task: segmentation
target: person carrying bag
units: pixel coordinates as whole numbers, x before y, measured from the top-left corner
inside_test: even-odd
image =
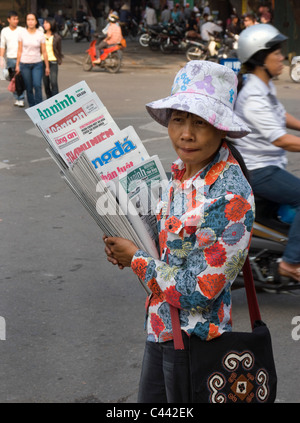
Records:
[[[156,215],[159,238],[159,259],[154,258],[130,241],[122,238],[104,236],[105,248],[108,261],[122,269],[128,266],[147,285],[151,292],[146,304],[147,322],[147,335],[139,388],[138,403],[234,402],[239,400],[238,393],[246,389],[248,401],[258,398],[263,402],[273,398],[263,379],[269,371],[264,363],[253,376],[251,371],[258,356],[251,346],[230,349],[230,342],[234,335],[232,331],[232,309],[231,286],[242,269],[248,254],[254,218],[254,198],[241,157],[228,138],[239,138],[249,133],[247,125],[234,114],[233,107],[237,92],[237,78],[231,69],[213,62],[192,60],[175,75],[171,96],[146,104],[147,111],[154,120],[166,127],[178,158],[172,165],[172,176],[157,205]],[[239,388],[233,392],[224,388],[230,378],[231,387],[236,383]],[[259,348],[265,348],[265,339],[257,337]],[[224,350],[219,347],[227,338],[229,343]],[[177,333],[182,336],[181,345],[177,346]],[[226,366],[235,370],[229,376],[226,372]],[[236,356],[226,357],[226,353],[235,353]],[[269,394],[262,393],[265,388]]]

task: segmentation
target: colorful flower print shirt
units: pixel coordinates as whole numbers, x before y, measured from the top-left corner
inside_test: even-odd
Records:
[[[172,178],[158,205],[157,213],[160,253],[160,260],[156,260],[142,250],[137,251],[132,260],[131,266],[133,270],[148,286],[152,293],[149,303],[147,320],[148,340],[158,342],[167,341],[173,339],[169,303],[179,309],[181,328],[189,334],[195,334],[204,340],[209,340],[231,330],[231,286],[243,265],[249,248],[254,218],[254,197],[250,186],[244,176],[240,167],[224,141],[216,157],[206,168],[190,179],[180,183],[185,170],[183,162],[179,159],[172,164]]]

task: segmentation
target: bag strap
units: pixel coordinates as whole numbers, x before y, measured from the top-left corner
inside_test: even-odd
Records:
[[[255,321],[261,321],[261,316],[258,303],[257,298],[249,257],[247,256],[246,260],[243,267],[243,274],[246,293],[249,312],[251,325],[253,330]],[[175,350],[183,350],[184,348],[179,317],[179,310],[170,304],[170,310],[172,325],[174,342],[174,346]]]

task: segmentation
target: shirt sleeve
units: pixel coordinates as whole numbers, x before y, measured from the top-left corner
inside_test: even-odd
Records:
[[[187,233],[183,236],[172,234],[172,241],[167,242],[169,249],[169,258],[168,263],[153,258],[143,251],[137,251],[132,260],[131,266],[133,271],[146,283],[153,293],[157,295],[159,290],[167,302],[178,308],[199,311],[209,308],[225,287],[233,282],[243,266],[249,247],[254,216],[253,209],[253,195],[251,194],[252,200],[248,201],[240,195],[229,194],[210,203],[204,214],[204,218],[193,233]]]
[[[6,48],[6,44],[5,33],[2,29],[0,36],[0,48],[1,48],[5,49]]]
[[[272,105],[267,97],[255,96],[257,97],[250,97],[247,101],[245,105],[244,112],[244,116],[251,126],[256,132],[261,134],[264,139],[268,140],[272,143],[282,136],[286,134],[287,132],[283,126],[283,120],[285,115],[285,111],[283,107],[280,103],[276,103]]]

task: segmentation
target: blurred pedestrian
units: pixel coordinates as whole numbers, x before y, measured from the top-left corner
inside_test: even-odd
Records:
[[[50,72],[49,64],[45,44],[45,36],[39,29],[39,23],[36,14],[32,13],[28,13],[26,16],[26,27],[19,35],[17,60],[15,69],[17,73],[21,71],[24,81],[26,89],[27,99],[30,107],[42,102],[42,79],[44,71],[43,64],[41,57],[41,52],[43,56],[45,64],[45,74],[48,76]]]
[[[3,60],[6,53],[6,66],[10,71],[11,76],[15,73],[15,69],[17,60],[18,46],[18,41],[19,35],[25,28],[18,26],[19,20],[18,13],[14,11],[10,11],[7,16],[7,20],[9,25],[1,30],[0,55],[0,60]],[[24,103],[25,93],[18,95],[16,91],[14,94],[13,92],[14,101],[14,105],[20,107],[24,107]]]
[[[247,13],[242,16],[242,21],[245,28],[246,28],[253,25],[257,24],[259,22],[257,22],[255,14],[251,12]]]
[[[61,49],[61,38],[57,31],[57,26],[56,22],[54,18],[46,18],[43,25],[44,27],[46,44],[46,48],[50,71],[49,75],[45,75],[46,65],[44,60],[44,71],[43,80],[46,97],[49,98],[59,93],[58,84],[58,67],[62,62],[63,55]]]
[[[168,6],[168,4],[166,4],[163,8],[161,15],[160,20],[162,24],[166,24],[170,22],[171,16],[171,12]]]
[[[240,34],[241,30],[240,21],[238,16],[236,15],[231,15],[230,22],[227,26],[227,28],[226,28],[231,34],[236,35]]]
[[[157,23],[157,19],[156,12],[152,4],[153,3],[148,3],[147,7],[146,8],[144,17],[146,24],[151,26],[152,25],[156,25]]]

